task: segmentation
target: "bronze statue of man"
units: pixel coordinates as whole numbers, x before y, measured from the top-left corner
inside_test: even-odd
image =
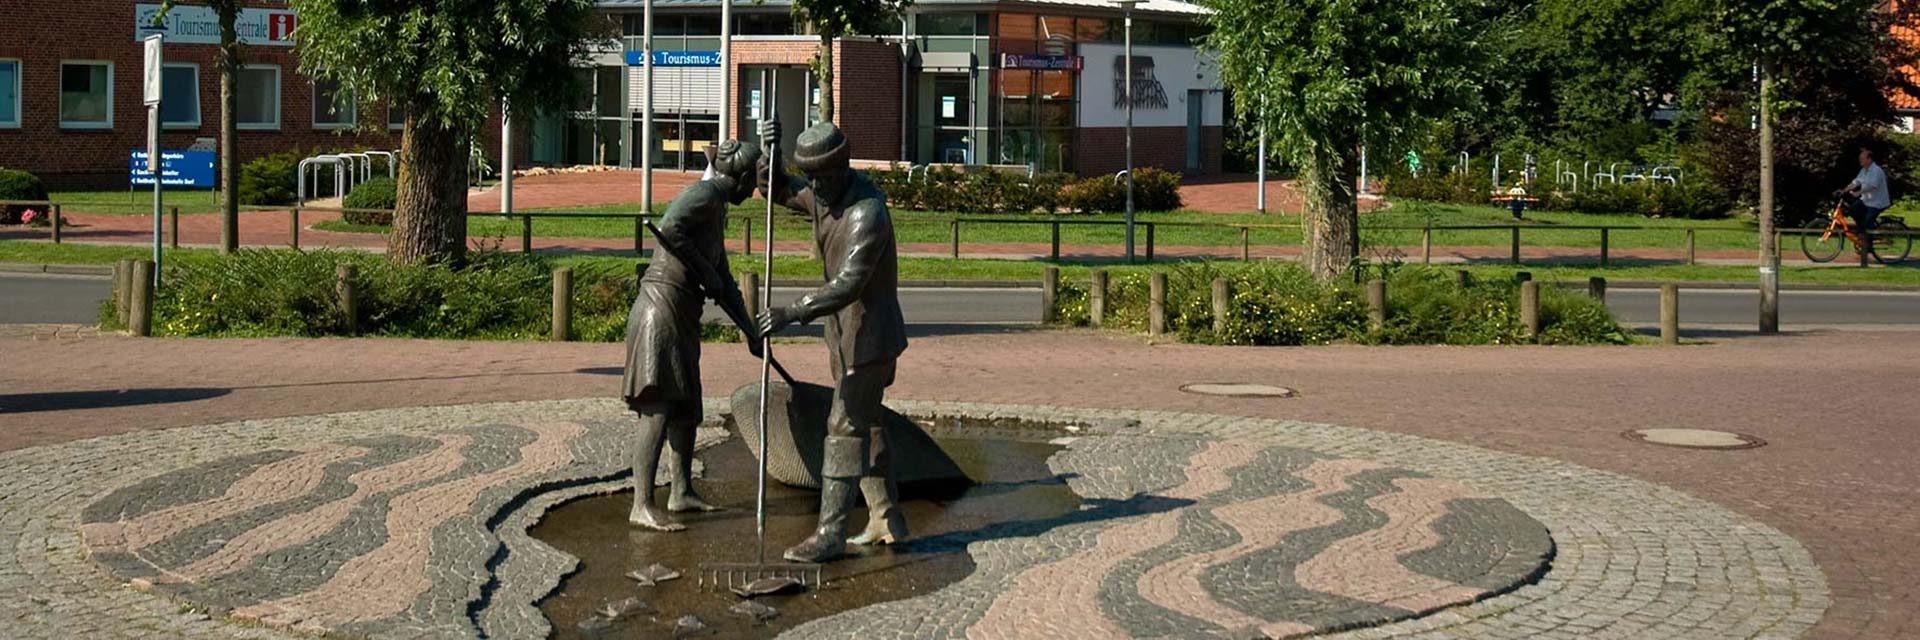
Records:
[[[757,182],[752,174],[762,160],[759,148],[730,139],[707,151],[714,176],[686,187],[669,206],[655,232],[660,244],[639,283],[639,292],[630,311],[626,336],[627,353],[622,395],[640,419],[639,449],[633,462],[634,501],[629,521],[660,532],[685,529],[667,513],[716,510],[700,498],[690,482],[695,429],[702,419],[702,398],[699,368],[701,320],[705,299],[714,299],[748,335],[749,348],[759,353],[753,325],[728,266],[723,242],[729,204],[738,204],[750,197]],[[672,449],[670,489],[665,512],[651,500],[663,441]]]
[[[825,285],[786,306],[768,308],[757,320],[761,335],[771,335],[790,325],[824,317],[826,342],[836,387],[823,449],[821,502],[817,528],[809,538],[784,552],[784,557],[795,562],[822,562],[843,555],[847,544],[893,544],[908,536],[906,521],[897,504],[897,492],[884,430],[883,395],[894,380],[896,360],[908,345],[897,293],[898,279],[895,237],[883,192],[864,175],[851,170],[847,137],[830,122],[807,128],[798,138],[792,159],[807,178],[803,180],[787,177],[773,157],[775,181],[768,186],[767,197],[812,218],[815,244],[824,266]],[[869,520],[863,532],[849,540],[845,531],[856,482],[867,503]],[[768,122],[761,126],[762,140],[779,140],[778,123]]]

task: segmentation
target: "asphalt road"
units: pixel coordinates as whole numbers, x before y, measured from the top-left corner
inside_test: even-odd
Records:
[[[1920,292],[1811,291],[1793,290],[1782,292],[1781,321],[1784,328],[1866,328],[1900,326],[1920,326]],[[902,305],[910,325],[1015,325],[1036,323],[1040,315],[1038,289],[972,288],[902,289]],[[0,274],[0,323],[88,323],[94,320],[99,301],[110,295],[110,281],[97,277],[13,274]],[[1680,302],[1682,327],[1752,328],[1757,316],[1757,293],[1749,290],[1683,289]],[[1650,325],[1658,322],[1658,292],[1654,289],[1612,289],[1607,301],[1622,322],[1631,325]],[[777,288],[773,299],[781,305],[805,293],[805,289]],[[709,319],[723,318],[717,309],[708,308]]]

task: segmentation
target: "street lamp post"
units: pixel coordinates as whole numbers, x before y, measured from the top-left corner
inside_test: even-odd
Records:
[[[653,123],[654,75],[653,71],[654,39],[653,0],[646,0],[643,6],[643,35],[642,51],[643,69],[642,132],[640,144],[642,163],[642,215],[650,216],[653,211],[652,159],[654,128]]]
[[[1123,9],[1124,21],[1124,58],[1125,126],[1126,201],[1125,210],[1125,246],[1127,263],[1132,264],[1135,260],[1135,222],[1133,137],[1134,107],[1134,89],[1132,29],[1133,24],[1132,11],[1142,0],[1112,0]]]

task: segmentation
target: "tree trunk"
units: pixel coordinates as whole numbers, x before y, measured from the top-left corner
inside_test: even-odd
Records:
[[[238,6],[227,6],[220,13],[221,42],[219,53],[221,114],[219,139],[220,189],[222,193],[221,253],[231,253],[238,249],[238,192],[239,151],[237,147],[237,74],[239,60],[236,25]]]
[[[1345,272],[1359,256],[1358,219],[1355,185],[1357,170],[1351,158],[1333,149],[1349,149],[1352,145],[1332,145],[1315,151],[1302,177],[1304,201],[1304,243],[1303,264],[1318,280],[1330,280]]]
[[[820,94],[819,122],[835,122],[834,66],[833,37],[822,34],[819,48],[815,73]]]
[[[415,109],[409,108],[401,144],[396,189],[396,206],[388,248],[388,258],[397,264],[417,264],[429,262],[459,263],[465,256],[467,207],[466,188],[467,157],[460,133],[436,123],[422,120]]]
[[[1773,70],[1764,63],[1761,67],[1759,98],[1759,166],[1760,174],[1758,219],[1759,223],[1760,245],[1760,303],[1758,328],[1761,333],[1778,333],[1779,275],[1780,256],[1775,233],[1775,218],[1773,138],[1770,96]]]

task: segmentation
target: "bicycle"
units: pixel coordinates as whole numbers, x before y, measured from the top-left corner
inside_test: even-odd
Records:
[[[1846,213],[1849,200],[1842,197],[1829,216],[1810,221],[1802,227],[1808,231],[1801,238],[1803,252],[1810,261],[1817,263],[1832,262],[1850,242],[1860,252],[1871,253],[1878,262],[1889,265],[1904,262],[1912,250],[1912,237],[1904,233],[1908,230],[1901,217],[1881,215],[1873,230],[1867,230],[1864,239]]]

